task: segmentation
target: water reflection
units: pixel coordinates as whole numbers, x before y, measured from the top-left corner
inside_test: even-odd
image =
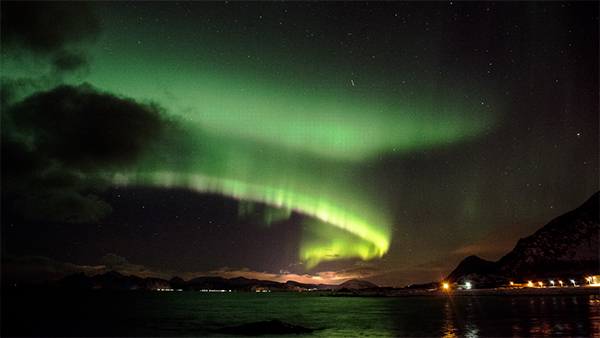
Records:
[[[511,327],[512,332],[512,336],[515,337],[521,337],[521,331],[523,331],[523,328],[520,323],[514,323]]]
[[[547,318],[533,318],[532,321],[532,326],[530,330],[530,334],[534,336],[552,337],[554,332],[552,325],[547,321]]]
[[[444,317],[445,319],[443,327],[444,338],[453,338],[458,337],[457,332],[458,331],[454,324],[453,312],[452,305],[450,299],[447,299],[444,310]]]
[[[593,336],[597,337],[600,336],[600,295],[590,295],[589,299],[589,303],[590,321],[591,325],[590,330]]]
[[[573,296],[531,297],[520,299],[511,299],[509,312],[511,317],[510,334],[515,337],[528,336],[548,337],[563,336],[600,336],[600,301],[598,295],[590,295],[587,304],[587,308],[583,306],[582,300],[588,298]]]
[[[462,337],[472,338],[487,337],[600,337],[600,296],[579,295],[574,298],[570,295],[520,296],[492,296],[432,297],[397,299],[389,302],[393,305],[396,320],[390,325],[389,336],[410,336],[445,337],[449,338]],[[367,331],[363,331],[363,336],[368,336]]]
[[[472,298],[467,299],[466,314],[464,322],[464,336],[468,338],[474,338],[479,337],[479,329],[475,321],[475,317],[478,310],[475,305],[475,300]]]
[[[444,309],[444,320],[442,329],[444,338],[458,337],[477,338],[479,337],[479,328],[476,323],[477,313],[479,312],[476,308],[473,299],[462,299],[455,304],[453,302],[449,297],[446,301]],[[462,325],[462,331],[460,328]]]
[[[470,338],[475,338],[479,337],[479,329],[474,323],[472,324],[466,324],[465,327],[465,337]]]
[[[554,335],[554,329],[552,324],[550,321],[551,311],[548,306],[545,298],[532,298],[534,304],[539,303],[537,310],[538,316],[533,318],[532,319],[532,325],[530,331],[531,334],[535,336],[541,336],[550,337]]]

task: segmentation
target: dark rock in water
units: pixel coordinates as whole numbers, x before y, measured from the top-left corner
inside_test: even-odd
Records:
[[[242,335],[250,336],[251,335],[274,334],[287,334],[310,333],[314,331],[308,328],[283,322],[279,320],[272,320],[270,321],[264,321],[245,324],[239,326],[227,327],[216,331],[222,333]]]

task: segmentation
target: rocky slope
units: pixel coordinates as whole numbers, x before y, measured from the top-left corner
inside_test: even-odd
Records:
[[[486,276],[494,272],[496,268],[496,262],[489,261],[482,259],[475,255],[473,255],[464,259],[450,275],[445,280],[452,281],[459,281],[461,278],[466,277],[474,282],[479,278],[475,276]]]
[[[473,280],[483,283],[495,283],[508,280],[522,280],[545,278],[576,278],[580,276],[595,275],[600,274],[599,216],[600,212],[599,203],[599,194],[598,192],[578,208],[556,218],[530,236],[520,239],[513,250],[496,262],[486,261],[475,256],[468,257],[448,276],[447,280],[459,283],[466,280]]]

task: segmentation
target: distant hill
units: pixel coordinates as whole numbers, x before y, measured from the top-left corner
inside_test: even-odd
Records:
[[[370,282],[363,280],[356,279],[352,279],[352,280],[347,281],[339,285],[342,289],[354,290],[373,289],[378,288],[378,286]]]
[[[71,289],[111,289],[115,290],[122,289],[138,289],[143,288],[144,283],[144,279],[136,276],[125,276],[115,271],[111,271],[104,274],[101,274],[90,277],[82,273],[69,275],[54,283],[53,287]]]
[[[474,279],[474,275],[486,276],[494,272],[496,268],[497,263],[495,262],[489,261],[482,259],[475,255],[473,255],[468,257],[461,261],[457,268],[445,279],[448,281],[453,281],[451,282],[459,281],[462,277],[466,276],[470,276],[470,280]]]
[[[147,290],[170,289],[179,289],[189,291],[214,290],[251,291],[261,290],[282,291],[331,290],[353,290],[377,288],[378,286],[367,281],[353,279],[340,285],[312,284],[306,284],[293,281],[288,281],[285,283],[263,280],[249,279],[242,277],[227,279],[220,277],[201,277],[186,281],[178,277],[168,280],[157,278],[142,278],[135,276],[126,276],[114,271],[107,273],[90,277],[82,273],[75,274],[67,276],[53,284],[51,287],[67,289],[100,289],[123,290]]]
[[[599,241],[600,233],[599,216],[600,212],[599,199],[600,192],[596,192],[591,198],[578,208],[556,218],[530,236],[520,239],[513,250],[496,262],[487,261],[475,256],[470,256],[464,259],[452,273],[445,279],[451,282],[459,282],[468,281],[481,284],[494,284],[510,280],[521,281],[546,278],[575,278],[581,276],[596,275],[600,274]]]

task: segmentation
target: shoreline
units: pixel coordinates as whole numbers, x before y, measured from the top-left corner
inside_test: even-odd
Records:
[[[574,295],[596,295],[600,296],[600,287],[547,287],[545,288],[509,288],[487,289],[455,290],[395,290],[383,292],[365,291],[358,291],[346,294],[332,294],[329,296],[338,297],[415,297],[438,296],[462,297],[491,296],[500,296],[504,295],[511,296],[536,296],[541,295],[545,296],[549,295],[553,296]]]

